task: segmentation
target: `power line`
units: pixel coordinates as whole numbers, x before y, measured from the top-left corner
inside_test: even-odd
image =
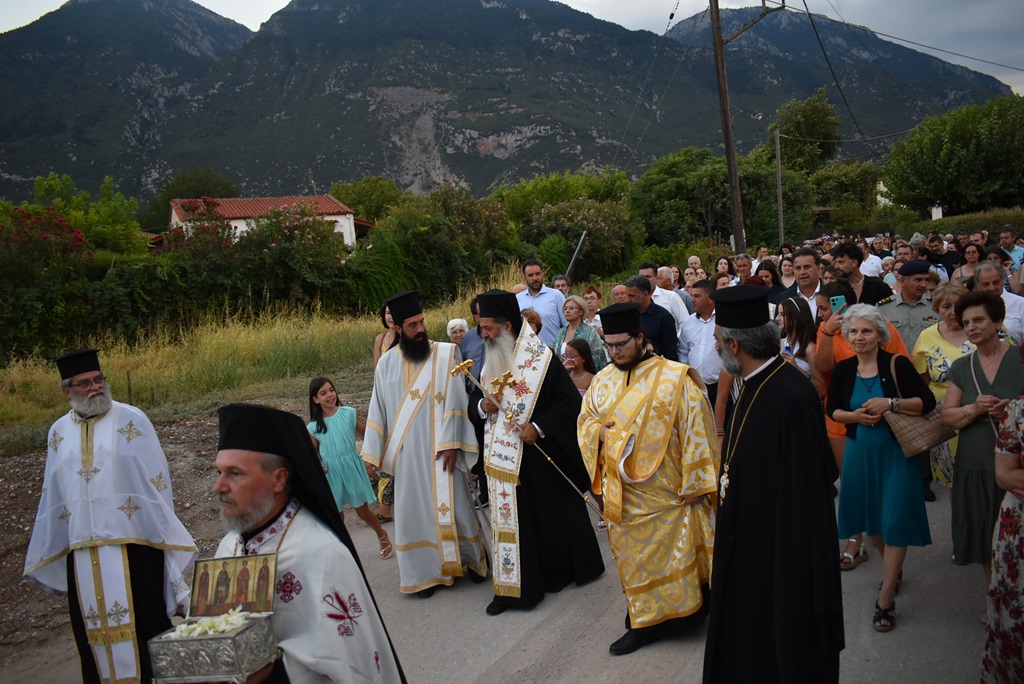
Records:
[[[872,137],[863,137],[849,140],[837,139],[812,139],[788,135],[779,132],[780,137],[794,140],[810,142],[826,142],[833,143],[838,142],[844,144],[855,142],[868,142],[885,139],[909,133],[916,129],[913,128]]]
[[[812,14],[807,6],[806,0],[802,0],[814,33],[827,65],[835,83],[838,91],[855,127],[863,139],[864,134],[857,121],[830,61],[819,33]]]

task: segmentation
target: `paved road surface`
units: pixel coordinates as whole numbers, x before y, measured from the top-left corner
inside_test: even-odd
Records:
[[[509,611],[493,618],[483,612],[492,595],[488,584],[473,585],[465,579],[425,600],[399,594],[397,562],[377,559],[375,535],[352,514],[347,520],[410,682],[426,684],[457,682],[556,682],[596,684],[636,681],[646,684],[700,682],[705,631],[654,644],[628,656],[611,657],[606,647],[623,633],[625,604],[606,540],[601,540],[607,567],[604,577],[582,588],[571,587],[549,596],[532,612]],[[933,684],[977,682],[984,629],[977,616],[984,610],[984,582],[980,566],[958,567],[950,563],[948,492],[939,490],[939,501],[927,505],[933,540],[932,547],[910,550],[898,602],[898,627],[889,634],[876,633],[870,624],[883,564],[872,548],[870,561],[843,575],[847,649],[842,653],[841,680],[848,683],[921,681]],[[76,657],[69,633],[66,642],[53,648],[47,666],[25,673],[21,681],[61,684],[78,681]],[[736,657],[744,657],[742,645],[736,643]]]

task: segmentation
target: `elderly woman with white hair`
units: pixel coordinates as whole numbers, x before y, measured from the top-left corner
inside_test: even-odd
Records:
[[[449,321],[447,325],[447,334],[453,344],[457,345],[461,345],[462,340],[468,329],[468,324],[465,318],[456,318]]]
[[[891,354],[881,348],[889,339],[888,321],[873,305],[859,304],[848,308],[843,317],[843,333],[856,355],[835,364],[829,387],[827,412],[833,420],[846,426],[847,437],[838,510],[838,532],[844,539],[865,530],[883,557],[884,573],[872,622],[878,632],[889,632],[895,627],[895,599],[908,546],[929,546],[931,540],[924,500],[921,494],[919,457],[907,458],[882,415],[887,411],[912,416],[924,415],[936,406],[935,398],[909,358]]]

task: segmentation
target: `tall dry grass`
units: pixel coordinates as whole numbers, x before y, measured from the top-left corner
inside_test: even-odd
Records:
[[[115,399],[143,407],[154,421],[163,422],[210,415],[218,406],[232,402],[271,398],[305,402],[306,382],[315,375],[329,374],[339,386],[339,391],[354,400],[366,400],[372,381],[372,340],[384,329],[378,316],[334,318],[318,312],[309,313],[285,309],[253,317],[241,315],[225,320],[223,313],[210,313],[197,325],[185,330],[167,326],[157,328],[139,343],[129,346],[114,338],[92,339],[90,346],[100,349],[101,363]],[[47,427],[69,408],[58,386],[59,374],[50,360],[30,359],[0,370],[0,456],[43,446]],[[424,311],[431,339],[447,341],[446,324],[452,318],[469,318],[469,301],[474,293],[493,287],[508,289],[521,280],[518,269],[510,266],[489,282],[456,294],[450,302]]]

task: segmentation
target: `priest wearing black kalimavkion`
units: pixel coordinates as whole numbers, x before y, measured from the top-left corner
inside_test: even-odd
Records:
[[[826,683],[839,681],[839,655],[844,646],[842,600],[839,568],[835,560],[838,535],[831,486],[837,474],[829,446],[820,398],[803,373],[780,356],[780,331],[768,318],[768,289],[752,286],[737,286],[716,291],[717,347],[725,370],[744,383],[726,430],[719,481],[719,502],[711,590],[711,605],[703,675],[704,684],[760,682],[764,684],[798,682]]]
[[[272,628],[283,655],[259,681],[280,682],[340,682],[389,684],[406,680],[347,531],[342,522],[321,465],[303,421],[294,414],[258,405],[235,404],[219,408],[219,439],[216,466],[219,473],[214,488],[221,506],[221,519],[228,532],[217,549],[216,557],[276,553]]]
[[[580,393],[558,359],[523,320],[515,294],[493,289],[479,296],[479,329],[486,348],[486,358],[480,377],[489,398],[477,387],[470,396],[469,415],[476,424],[484,423],[484,463],[489,490],[492,539],[492,571],[495,596],[485,612],[495,616],[510,608],[531,609],[549,592],[558,592],[572,582],[582,585],[602,575],[604,568],[601,551],[581,493],[589,491],[589,482],[576,437],[576,424],[581,404]],[[550,456],[572,484],[547,460],[540,450]]]

